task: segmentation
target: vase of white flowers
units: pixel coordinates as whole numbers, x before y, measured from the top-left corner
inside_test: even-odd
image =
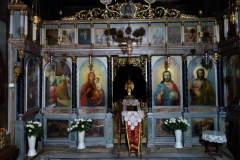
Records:
[[[35,149],[36,139],[36,137],[39,137],[42,131],[42,124],[40,122],[36,121],[28,121],[26,124],[26,129],[28,140],[28,145],[29,149],[27,155],[30,156],[35,156],[37,153]]]
[[[172,118],[168,120],[167,119],[164,123],[171,129],[169,130],[173,130],[175,133],[175,137],[176,141],[175,144],[175,148],[183,148],[182,141],[182,131],[187,131],[188,127],[190,126],[187,122],[187,120],[181,117],[177,118]]]
[[[77,131],[78,133],[78,149],[84,149],[85,147],[84,139],[85,137],[85,132],[88,132],[91,126],[91,124],[92,120],[90,119],[81,118],[79,119],[74,119],[74,121],[71,121],[71,128],[68,128],[68,131]]]

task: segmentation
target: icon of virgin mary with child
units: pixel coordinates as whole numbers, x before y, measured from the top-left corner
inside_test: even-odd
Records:
[[[98,77],[96,77],[94,72],[92,71],[90,71],[87,76],[87,81],[84,85],[83,83],[80,94],[80,105],[83,106],[103,106],[104,104],[104,92],[101,85],[100,80]]]

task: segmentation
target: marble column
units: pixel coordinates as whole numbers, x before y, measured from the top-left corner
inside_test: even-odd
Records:
[[[220,55],[218,55],[217,58],[217,78],[218,94],[218,100],[219,112],[222,112],[224,108],[224,95],[223,80],[223,70],[222,63],[222,59]]]
[[[22,66],[21,65],[22,69],[22,73],[20,74],[19,74],[17,82],[17,108],[18,116],[18,120],[22,121],[22,119],[24,112],[24,57],[25,53],[23,49],[19,49],[18,51],[18,55],[17,62],[20,62]]]
[[[72,120],[77,118],[77,58],[76,56],[72,56],[72,82],[71,80],[72,84],[72,96],[71,94],[72,100],[72,114],[70,115],[70,119]],[[77,132],[70,132],[70,137],[69,148],[76,148],[77,146],[77,142],[76,144],[77,138]],[[71,126],[71,124],[69,121],[69,126]]]
[[[72,106],[73,112],[76,112],[77,106],[77,58],[78,57],[74,56],[72,58],[72,96],[71,94],[72,100]]]
[[[43,76],[43,70],[42,72],[43,68],[43,57],[40,57],[39,60],[40,63],[39,64],[40,71],[39,72],[39,80],[40,78],[39,84],[40,88],[39,86],[39,107],[41,111],[43,107],[42,104],[42,86],[43,84],[41,80],[42,80]]]
[[[182,87],[183,93],[182,97],[183,105],[183,112],[188,112],[188,76],[187,61],[187,54],[183,54],[185,55],[182,55],[182,79],[183,89]]]
[[[152,112],[153,112],[152,109],[152,68],[151,63],[152,59],[152,55],[149,54],[147,57],[147,87],[148,95],[147,99],[148,103],[147,101],[148,106],[147,121],[147,147],[155,147],[154,140],[154,130],[155,132],[154,125],[154,119],[153,115],[154,116]]]
[[[148,107],[148,113],[152,113],[152,68],[151,64],[152,56],[150,55],[148,55],[147,60],[147,84],[148,98],[147,96],[148,103],[147,101]]]
[[[113,97],[112,92],[112,56],[108,55],[107,57],[108,61],[107,59],[108,71],[107,69],[108,75],[108,102],[107,102],[108,104],[107,109],[107,113],[110,113],[112,108],[112,95]]]
[[[24,159],[27,157],[26,152],[26,138],[25,127],[25,123],[22,118],[24,114],[24,57],[25,53],[23,49],[19,49],[18,52],[18,54],[17,63],[21,63],[22,67],[22,72],[23,73],[19,74],[17,81],[17,99],[16,104],[18,116],[18,118],[15,123],[15,144],[19,150],[18,153],[18,158],[16,159]]]

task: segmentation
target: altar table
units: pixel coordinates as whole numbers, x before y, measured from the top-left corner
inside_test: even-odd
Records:
[[[215,155],[218,155],[222,157],[221,145],[224,143],[228,142],[227,141],[226,137],[224,133],[219,131],[214,131],[206,130],[208,131],[203,131],[202,135],[202,139],[205,140],[205,153],[208,152],[211,157]]]

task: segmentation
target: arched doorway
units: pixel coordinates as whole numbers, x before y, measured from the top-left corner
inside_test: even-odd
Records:
[[[146,105],[147,95],[146,70],[146,57],[144,56],[140,56],[138,57],[132,57],[129,59],[127,58],[129,57],[113,57],[113,102],[114,104],[112,109],[113,113],[113,123],[114,130],[113,137],[114,143],[117,143],[118,131],[118,120],[119,118],[117,112],[121,111],[122,105],[122,101],[127,94],[127,92],[125,89],[125,83],[128,81],[129,77],[134,84],[134,91],[133,89],[132,94],[137,100],[138,98],[141,102],[141,108],[144,112],[145,113],[145,117],[142,124],[142,142],[146,142],[147,138],[146,131],[146,116],[147,110]],[[121,138],[123,144],[125,141],[125,137]],[[129,65],[128,63],[128,59],[131,63]]]

